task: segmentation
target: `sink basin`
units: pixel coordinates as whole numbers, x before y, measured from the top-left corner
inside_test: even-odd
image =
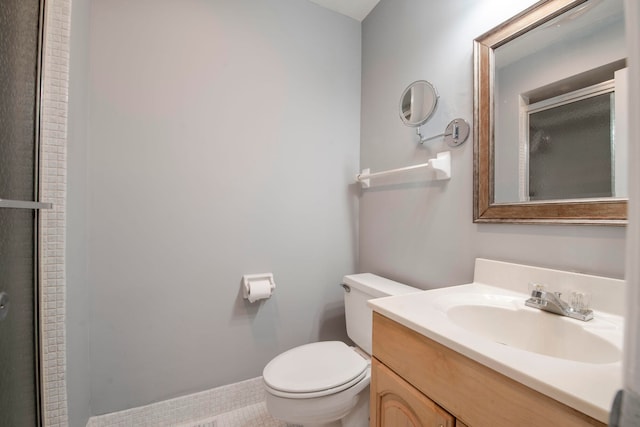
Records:
[[[453,323],[470,332],[497,343],[542,355],[579,362],[600,364],[613,363],[621,360],[622,354],[620,349],[605,339],[589,331],[589,323],[525,307],[519,308],[490,305],[457,305],[446,310],[447,315]]]
[[[379,314],[393,320],[427,338],[530,388],[594,418],[604,424],[608,422],[612,399],[616,392],[623,387],[622,368],[624,318],[623,314],[625,282],[620,280],[487,260],[477,259],[474,277],[478,280],[472,283],[427,290],[422,292],[370,300],[368,304]],[[530,295],[528,282],[555,284],[553,289],[566,294],[575,289],[593,294],[594,319],[585,322],[542,311],[525,305],[525,301]]]

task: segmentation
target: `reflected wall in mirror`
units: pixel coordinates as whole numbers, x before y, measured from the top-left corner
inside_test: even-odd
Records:
[[[478,38],[474,42],[475,68],[475,105],[474,222],[572,223],[621,225],[626,222],[626,65],[623,0],[549,0],[537,3],[527,10]]]
[[[410,84],[402,93],[399,106],[400,118],[405,125],[413,127],[418,127],[424,124],[429,119],[436,109],[439,96],[434,86],[427,81],[419,80]]]

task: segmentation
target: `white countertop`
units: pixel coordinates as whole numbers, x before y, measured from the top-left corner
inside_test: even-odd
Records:
[[[518,310],[540,311],[523,305],[528,297],[526,293],[479,283],[462,285],[370,300],[369,305],[375,311],[433,340],[564,404],[588,415],[604,423],[608,423],[609,411],[616,391],[622,387],[622,372],[621,361],[606,363],[588,363],[542,355],[493,341],[458,325],[447,315],[447,310],[458,305],[478,304],[478,298],[485,298],[483,304],[518,304]],[[588,332],[607,341],[621,351],[623,339],[623,320],[621,316],[594,310],[594,319],[588,322],[558,316],[562,321],[576,322]],[[557,316],[546,312],[550,316]]]

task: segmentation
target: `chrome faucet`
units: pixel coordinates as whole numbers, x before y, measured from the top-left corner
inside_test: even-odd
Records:
[[[565,316],[584,321],[593,320],[593,312],[588,307],[588,303],[585,302],[585,294],[576,292],[572,294],[571,305],[563,300],[560,292],[552,292],[546,291],[542,285],[532,284],[533,288],[530,298],[525,301],[525,305],[553,313]]]

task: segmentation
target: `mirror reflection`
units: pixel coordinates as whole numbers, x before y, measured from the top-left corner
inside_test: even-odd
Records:
[[[525,134],[522,138],[525,152],[519,169],[529,172],[518,180],[522,183],[520,200],[545,200],[575,198],[589,198],[612,197],[615,192],[615,170],[612,166],[612,156],[615,152],[613,125],[615,119],[613,106],[614,94],[612,87],[607,87],[604,93],[590,91],[582,97],[565,101],[566,97],[557,97],[527,106],[523,108],[525,116],[523,121]]]
[[[428,120],[434,112],[437,106],[438,96],[436,89],[432,84],[423,80],[412,82],[403,92],[400,99],[400,115],[401,119],[406,126],[416,127],[420,126]]]
[[[615,127],[620,125],[624,111],[617,110],[615,93],[626,90],[620,86],[625,78],[625,45],[623,5],[621,0],[590,0],[501,46],[494,50],[495,77],[494,88],[495,123],[494,198],[495,203],[585,198],[626,197],[626,170],[620,161],[621,153],[626,153],[626,140],[617,137]]]

